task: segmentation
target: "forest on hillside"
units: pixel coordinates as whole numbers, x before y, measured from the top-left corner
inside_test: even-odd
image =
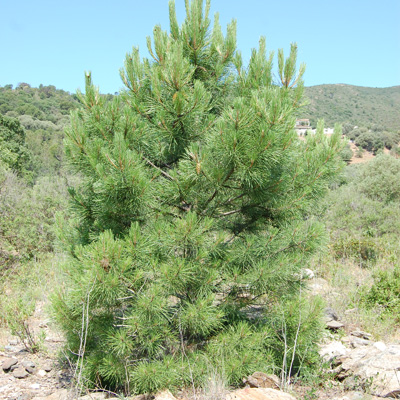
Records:
[[[399,115],[400,103],[400,86],[384,88],[373,88],[339,84],[331,85],[319,85],[305,88],[305,94],[309,101],[309,105],[304,113],[304,118],[309,118],[315,127],[318,119],[324,119],[328,126],[333,126],[336,122],[344,125],[349,124],[353,126],[368,127],[368,128],[375,127],[376,130],[383,131],[400,131]]]

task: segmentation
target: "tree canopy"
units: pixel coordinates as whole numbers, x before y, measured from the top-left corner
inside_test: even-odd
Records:
[[[86,74],[86,92],[78,94],[82,106],[73,114],[65,142],[66,154],[70,167],[83,178],[81,185],[70,189],[73,218],[70,226],[60,226],[60,236],[72,255],[66,269],[66,284],[54,300],[57,317],[67,336],[69,349],[77,355],[77,363],[89,383],[138,393],[149,392],[162,388],[204,383],[211,369],[223,375],[230,384],[238,384],[245,375],[256,370],[282,370],[289,375],[312,363],[319,323],[317,305],[305,304],[301,294],[302,270],[309,258],[325,241],[324,228],[310,216],[341,166],[338,154],[342,147],[339,133],[329,138],[322,133],[300,140],[294,131],[295,120],[302,104],[304,66],[297,72],[297,46],[293,43],[288,57],[278,50],[278,82],[273,78],[273,53],[267,54],[265,38],[261,38],[258,49],[254,49],[248,66],[244,67],[240,52],[236,48],[236,22],[231,21],[224,36],[216,16],[210,29],[210,1],[186,1],[186,19],[180,27],[177,22],[174,2],[169,2],[170,24],[169,34],[157,25],[147,42],[151,59],[141,59],[137,48],[127,55],[121,74],[126,89],[109,103],[92,83],[91,74]]]

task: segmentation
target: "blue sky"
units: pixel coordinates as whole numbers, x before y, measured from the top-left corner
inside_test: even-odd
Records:
[[[142,56],[147,56],[145,38],[152,33],[154,25],[159,24],[168,31],[168,0],[112,0],[58,0],[0,0],[0,12],[2,19],[0,26],[0,86],[26,82],[36,87],[40,84],[49,85],[72,92],[84,87],[84,70],[92,71],[93,80],[102,93],[114,93],[123,86],[119,77],[119,70],[123,65],[125,55],[134,45],[139,47]],[[400,0],[222,0],[212,0],[212,15],[218,10],[223,31],[230,19],[235,18],[238,24],[238,46],[245,59],[249,58],[251,48],[256,47],[260,36],[266,36],[268,49],[276,51],[279,47],[288,51],[291,42],[297,42],[299,50],[299,61],[307,63],[305,78],[306,86],[330,83],[342,83],[362,86],[381,87],[400,85]],[[176,0],[178,20],[182,23],[184,16],[184,0]]]

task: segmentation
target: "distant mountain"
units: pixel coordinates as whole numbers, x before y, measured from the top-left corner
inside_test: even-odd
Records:
[[[307,106],[307,111],[302,114],[300,118],[309,118],[314,128],[318,119],[324,118],[325,122],[325,126],[333,126],[335,122],[343,124],[350,123],[359,126],[369,127],[373,125],[377,125],[383,130],[396,131],[400,130],[400,86],[384,88],[377,88],[363,87],[341,84],[332,84],[305,87],[305,94],[311,103]]]

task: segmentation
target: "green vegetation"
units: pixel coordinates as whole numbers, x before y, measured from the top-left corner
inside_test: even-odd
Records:
[[[0,288],[0,326],[7,326],[32,353],[41,349],[41,338],[32,332],[28,322],[37,302],[52,292],[55,316],[67,337],[69,362],[75,363],[82,385],[139,393],[193,385],[206,387],[215,375],[227,385],[240,385],[243,377],[257,370],[277,373],[287,382],[290,375],[315,376],[319,362],[316,348],[321,332],[321,301],[309,298],[301,270],[313,261],[312,269],[340,291],[334,307],[342,317],[346,309],[358,309],[353,322],[380,337],[396,331],[400,306],[400,246],[400,177],[398,109],[398,88],[373,89],[329,84],[305,90],[311,100],[310,115],[314,125],[323,116],[329,126],[343,121],[343,133],[361,147],[378,154],[368,165],[349,165],[337,180],[341,159],[349,162],[353,151],[339,141],[340,127],[332,138],[323,136],[323,122],[318,122],[318,133],[299,141],[292,129],[297,116],[304,117],[301,74],[296,74],[296,48],[293,44],[288,58],[278,51],[278,83],[272,80],[272,56],[266,55],[264,38],[254,53],[246,70],[236,49],[234,22],[224,38],[216,21],[212,32],[200,1],[194,0],[182,27],[178,27],[171,4],[171,36],[155,27],[153,60],[142,61],[134,48],[120,74],[127,88],[119,96],[101,96],[88,75],[85,94],[72,95],[51,86],[32,88],[27,84],[0,87]],[[392,156],[381,154],[382,147],[392,149]],[[63,136],[68,167],[64,166]]]
[[[0,114],[4,115],[0,121],[0,151],[2,147],[2,132],[1,127],[7,121],[13,121],[14,126],[19,125],[15,129],[24,128],[23,139],[25,148],[20,146],[19,150],[29,154],[30,160],[29,164],[25,161],[25,168],[29,170],[32,177],[35,178],[39,176],[59,174],[62,163],[63,153],[62,143],[64,135],[64,130],[69,121],[69,112],[78,106],[77,98],[62,90],[58,90],[53,86],[41,86],[35,89],[25,83],[21,83],[14,90],[11,85],[0,87]],[[22,138],[21,134],[13,136],[13,141],[17,141],[17,136]],[[19,170],[13,166],[13,170]]]
[[[400,86],[385,88],[372,88],[338,84],[339,85],[320,85],[305,88],[305,94],[309,100],[308,112],[303,113],[301,118],[309,118],[313,126],[316,126],[317,120],[323,118],[328,126],[333,126],[336,122],[344,125],[350,125],[352,130],[353,126],[366,127],[370,127],[377,126],[380,131],[387,131],[398,132],[400,128],[399,116],[400,104]]]
[[[28,152],[25,146],[25,132],[19,121],[15,119],[6,117],[0,114],[0,152],[1,156],[0,163],[0,167],[2,170],[11,169],[18,173],[19,175],[26,174],[29,161],[29,157]]]
[[[127,89],[109,103],[101,97],[87,75],[86,93],[78,95],[83,107],[74,113],[65,141],[67,159],[72,169],[82,177],[81,184],[71,189],[73,220],[60,227],[61,237],[71,254],[65,269],[65,284],[54,299],[56,317],[68,340],[68,346],[86,383],[135,393],[153,392],[163,388],[205,384],[210,370],[216,370],[231,386],[240,384],[244,376],[256,370],[274,371],[286,378],[314,365],[317,360],[316,345],[321,330],[319,302],[305,302],[301,289],[304,285],[301,272],[311,256],[325,244],[324,228],[311,215],[342,165],[338,155],[342,146],[339,133],[329,138],[321,133],[300,141],[292,128],[302,105],[302,67],[296,72],[296,45],[286,60],[281,49],[278,53],[279,86],[272,79],[272,54],[266,55],[265,39],[260,39],[259,50],[253,50],[249,67],[245,69],[236,46],[235,22],[229,24],[225,38],[216,19],[211,32],[208,16],[210,4],[195,0],[188,5],[186,20],[180,28],[176,21],[174,3],[170,3],[170,36],[157,26],[154,31],[154,47],[148,42],[153,61],[142,61],[136,48],[128,55],[121,76]]]
[[[330,233],[330,252],[324,255],[320,255],[316,261],[322,274],[345,294],[337,298],[334,307],[343,315],[346,309],[357,308],[355,323],[374,334],[376,338],[394,335],[397,328],[400,292],[399,273],[400,249],[398,243],[400,232],[400,194],[399,187],[400,160],[390,155],[381,154],[367,164],[361,164],[348,166],[341,185],[332,188],[326,199],[326,211],[321,215]]]

